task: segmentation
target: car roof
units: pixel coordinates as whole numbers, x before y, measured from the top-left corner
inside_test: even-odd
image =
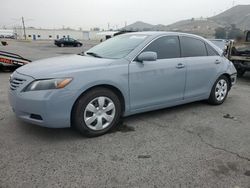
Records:
[[[177,32],[160,31],[159,31],[145,31],[141,32],[131,32],[123,34],[124,35],[135,35],[133,34],[143,35],[156,36],[154,37],[165,35],[172,35],[187,36],[193,37],[197,38],[204,39],[203,37],[196,35],[187,33]]]
[[[172,36],[170,35],[185,36],[190,37],[202,40],[202,41],[206,42],[211,46],[220,54],[222,54],[222,50],[217,46],[212,43],[212,42],[208,40],[203,37],[196,35],[187,33],[177,32],[172,32],[156,31],[147,31],[143,32],[133,32],[122,34],[125,35],[136,35],[134,34],[143,35],[147,35],[153,38],[156,38],[162,36]]]

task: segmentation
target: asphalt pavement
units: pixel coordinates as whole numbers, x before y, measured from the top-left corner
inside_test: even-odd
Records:
[[[211,106],[204,102],[198,102],[132,116],[124,119],[117,129],[110,133],[96,138],[86,138],[71,128],[63,129],[48,129],[22,122],[16,118],[9,104],[7,95],[8,91],[8,80],[11,73],[0,72],[0,187],[28,187],[94,187],[98,188],[105,187],[142,187],[199,188],[250,188],[250,72],[241,78],[233,88],[224,104],[219,106]],[[19,53],[25,57],[33,60],[71,53],[77,53],[88,48],[94,44],[88,40],[83,48],[57,48],[50,42],[17,42],[11,41],[7,47],[0,46],[0,50],[4,50]]]

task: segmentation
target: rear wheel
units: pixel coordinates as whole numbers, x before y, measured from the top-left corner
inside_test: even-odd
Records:
[[[74,107],[72,114],[73,126],[77,128],[80,132],[86,136],[90,137],[99,136],[104,134],[113,128],[117,125],[120,119],[121,113],[121,104],[119,99],[115,93],[108,89],[104,88],[98,88],[91,90],[84,95],[79,98]]]
[[[209,103],[215,105],[219,105],[223,103],[225,101],[228,94],[229,88],[229,81],[227,77],[223,75],[219,77],[214,84],[214,85],[210,94],[210,96],[208,100]]]

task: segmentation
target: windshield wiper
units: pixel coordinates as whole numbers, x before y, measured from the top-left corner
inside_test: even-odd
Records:
[[[101,58],[103,58],[101,56],[96,53],[92,52],[87,52],[86,54],[94,57]]]

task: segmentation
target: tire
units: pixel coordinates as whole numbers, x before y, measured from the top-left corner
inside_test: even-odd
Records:
[[[60,47],[64,47],[64,44],[60,44]]]
[[[72,126],[78,130],[85,136],[90,137],[94,137],[102,135],[106,133],[115,127],[119,122],[121,115],[121,103],[117,95],[110,90],[105,88],[96,88],[89,91],[78,99],[75,104],[72,113]]]
[[[229,88],[230,87],[228,78],[225,76],[223,75],[219,77],[214,84],[211,91],[210,96],[208,100],[209,103],[213,105],[219,105],[223,103],[226,99],[228,94]]]
[[[76,46],[79,47],[82,45],[78,43]]]

